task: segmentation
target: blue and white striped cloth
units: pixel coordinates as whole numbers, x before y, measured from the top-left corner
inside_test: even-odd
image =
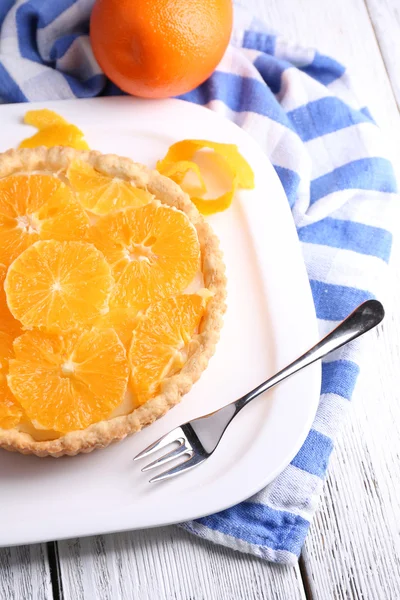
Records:
[[[313,50],[295,46],[272,34],[238,6],[232,43],[219,67],[209,80],[195,90],[183,96],[185,100],[206,106],[238,124],[257,140],[271,160],[284,187],[301,240],[321,333],[325,333],[362,301],[381,292],[392,240],[391,229],[398,200],[394,173],[380,134],[367,108],[355,99],[344,67],[336,61]],[[225,511],[182,525],[189,531],[203,538],[277,562],[292,563],[297,560],[320,494],[335,436],[345,416],[359,370],[359,347],[354,343],[324,361],[320,404],[313,426],[302,449],[283,473],[265,489],[247,501]],[[0,102],[38,101],[121,93],[102,73],[92,54],[88,34],[88,21],[94,0],[0,0]]]

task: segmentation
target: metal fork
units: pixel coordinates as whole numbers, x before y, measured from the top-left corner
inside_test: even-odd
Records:
[[[173,443],[178,445],[174,449],[142,468],[143,472],[153,469],[178,458],[185,457],[185,460],[174,467],[150,479],[150,483],[165,480],[192,469],[206,461],[216,449],[226,429],[242,408],[258,396],[305,367],[362,335],[380,323],[384,317],[384,310],[382,304],[376,300],[369,300],[363,303],[323,339],[300,357],[263,383],[239,399],[211,414],[200,417],[184,424],[160,438],[137,455],[133,460],[141,459]]]

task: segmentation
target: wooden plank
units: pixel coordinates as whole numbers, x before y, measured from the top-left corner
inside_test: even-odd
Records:
[[[65,597],[80,600],[99,597],[103,600],[130,600],[134,598],[142,600],[168,600],[175,598],[180,600],[241,599],[264,599],[305,600],[299,567],[287,568],[269,564],[252,557],[200,540],[176,527],[167,527],[143,531],[58,542]]]
[[[49,565],[47,558],[46,547],[43,543],[35,545],[8,548],[0,548],[0,600],[49,600],[53,597]]]
[[[400,71],[399,67],[400,63],[400,3],[396,0],[365,0],[369,13],[371,19],[385,64],[386,68],[399,109],[400,109]]]

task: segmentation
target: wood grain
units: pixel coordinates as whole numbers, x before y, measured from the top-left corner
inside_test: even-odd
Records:
[[[59,542],[59,552],[62,557],[61,565],[65,598],[80,600],[95,598],[103,600],[168,600],[172,599],[183,600],[242,600],[259,599],[305,600],[299,567],[286,568],[266,563],[252,557],[200,540],[196,540],[189,534],[176,527],[167,527],[135,532]]]
[[[400,5],[399,0],[365,0],[369,13],[371,19],[385,64],[388,75],[390,79],[393,92],[400,110]]]
[[[0,548],[0,600],[49,600],[53,598],[49,567],[47,558],[46,547],[43,543],[38,545],[24,546],[8,548]]]

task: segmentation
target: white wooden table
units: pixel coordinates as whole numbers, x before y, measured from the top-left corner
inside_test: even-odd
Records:
[[[319,511],[312,525],[298,566],[288,568],[276,566],[196,539],[174,527],[24,547],[0,549],[0,600],[47,600],[53,598],[88,600],[215,600],[267,599],[286,600],[308,599],[319,600],[400,600],[400,252],[395,248],[392,263],[392,285],[387,301],[387,316],[383,326],[366,341],[365,367],[361,374],[346,424],[336,445]],[[352,73],[361,97],[366,100],[375,118],[381,126],[396,158],[400,159],[400,0],[247,0],[248,5],[273,28],[302,45],[315,46],[346,64]]]

